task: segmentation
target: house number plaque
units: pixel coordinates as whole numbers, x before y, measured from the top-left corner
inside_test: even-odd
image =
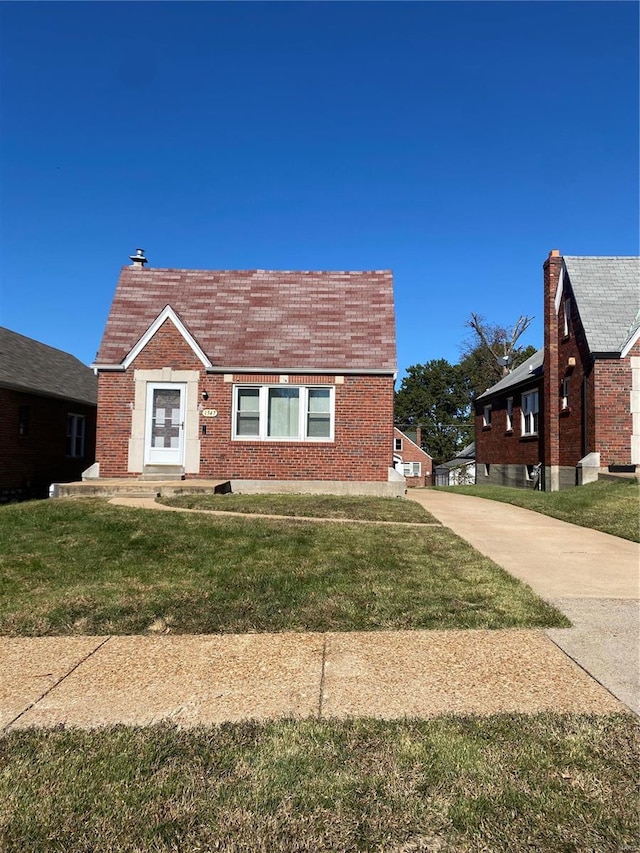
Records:
[[[212,408],[202,409],[202,416],[208,418],[213,418],[217,417],[218,411]]]

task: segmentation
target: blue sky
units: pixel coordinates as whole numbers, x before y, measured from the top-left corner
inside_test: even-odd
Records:
[[[541,265],[552,247],[573,255],[638,255],[638,4],[622,2],[70,3],[3,3],[0,8],[0,170],[0,324],[70,352],[89,364],[95,356],[119,272],[137,246],[145,248],[151,266],[223,269],[393,269],[395,281],[399,371],[434,358],[457,360],[471,310],[508,326],[521,314],[536,315],[524,342],[542,344]]]

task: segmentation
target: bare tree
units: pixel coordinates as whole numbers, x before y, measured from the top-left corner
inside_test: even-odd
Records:
[[[499,376],[506,376],[510,371],[510,367],[516,355],[522,348],[517,346],[518,341],[527,329],[534,318],[521,315],[511,329],[487,323],[481,315],[472,312],[470,318],[465,325],[473,330],[478,337],[480,345],[490,353],[494,360]]]

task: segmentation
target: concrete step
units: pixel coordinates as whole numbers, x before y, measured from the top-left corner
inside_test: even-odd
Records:
[[[168,496],[183,494],[218,494],[231,492],[230,480],[161,480],[146,482],[142,482],[138,479],[102,480],[96,480],[71,483],[53,484],[51,497],[112,497],[116,496],[154,498],[159,495]]]
[[[137,479],[140,481],[147,481],[151,482],[162,481],[179,481],[185,479],[185,471],[184,467],[180,466],[152,465],[145,465],[143,472]]]

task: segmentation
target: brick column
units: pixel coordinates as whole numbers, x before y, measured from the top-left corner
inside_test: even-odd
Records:
[[[540,445],[544,474],[544,491],[559,491],[559,419],[558,316],[555,305],[556,294],[563,262],[559,250],[552,250],[543,265],[544,277],[544,363],[543,386],[539,403],[541,410],[538,423],[542,430]]]

